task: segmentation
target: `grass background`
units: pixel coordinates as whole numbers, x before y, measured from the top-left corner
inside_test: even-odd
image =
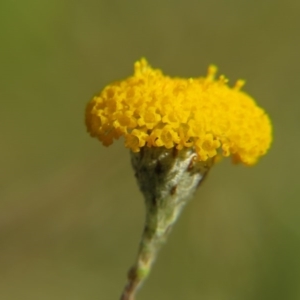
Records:
[[[128,152],[120,141],[107,149],[86,134],[83,120],[85,106],[91,96],[113,80],[124,78],[132,73],[133,62],[144,55],[155,66],[174,76],[195,76],[204,75],[209,64],[215,62],[232,83],[239,78],[245,78],[247,83],[245,88],[272,117],[274,128],[274,142],[270,151],[255,167],[233,166],[226,160],[214,167],[206,182],[186,209],[161,253],[149,279],[139,294],[138,299],[268,300],[300,300],[300,238],[299,131],[300,127],[299,82],[300,59],[299,20],[300,2],[296,0],[277,1],[168,0],[136,1],[72,0],[33,1],[1,0],[0,5],[0,138],[0,299],[7,300],[81,300],[118,299],[125,282],[125,274],[135,257],[144,219],[143,199],[137,187],[130,164]]]

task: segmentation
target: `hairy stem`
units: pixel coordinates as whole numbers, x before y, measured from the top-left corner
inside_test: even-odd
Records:
[[[132,153],[132,164],[135,171],[138,183],[145,198],[146,212],[146,220],[136,261],[128,273],[128,282],[121,296],[120,300],[134,300],[136,292],[141,286],[150,272],[152,265],[156,258],[159,249],[164,242],[185,205],[192,196],[212,165],[212,160],[205,162],[199,162],[195,160],[195,152],[191,149],[185,149],[178,152],[174,149],[156,148],[147,148],[138,153]]]

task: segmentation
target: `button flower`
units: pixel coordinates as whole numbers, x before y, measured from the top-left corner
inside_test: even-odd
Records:
[[[228,86],[226,77],[222,76],[216,79],[216,66],[210,66],[206,77],[183,79],[185,78],[172,78],[163,74],[160,70],[151,68],[144,58],[134,64],[134,75],[124,80],[110,84],[98,95],[94,97],[87,107],[86,114],[86,125],[91,135],[97,137],[106,146],[112,144],[114,139],[124,136],[125,140],[125,146],[135,152],[139,152],[142,147],[161,147],[181,149],[185,147],[195,148],[198,160],[205,161],[209,158],[218,154],[225,156],[232,155],[234,161],[250,165],[256,163],[259,158],[267,152],[271,142],[271,127],[269,118],[262,108],[258,107],[253,99],[241,90],[244,82],[239,80],[232,88]]]

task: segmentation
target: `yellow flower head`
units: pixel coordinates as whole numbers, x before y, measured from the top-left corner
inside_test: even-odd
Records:
[[[248,165],[254,164],[260,156],[264,155],[268,149],[272,140],[270,120],[262,108],[258,107],[253,99],[248,95],[240,90],[244,83],[241,79],[232,88],[227,85],[227,79],[223,76],[215,78],[217,70],[216,66],[210,66],[206,77],[184,79],[165,76],[160,70],[151,68],[144,58],[134,64],[134,75],[124,80],[113,83],[105,87],[101,93],[93,98],[87,106],[86,113],[86,125],[91,136],[95,136],[106,146],[112,144],[113,140],[125,136],[125,146],[135,152],[139,152],[141,147],[160,147],[181,149],[185,147],[193,147],[198,156],[198,160],[204,161],[221,153],[225,156],[232,155],[235,162],[242,162]]]

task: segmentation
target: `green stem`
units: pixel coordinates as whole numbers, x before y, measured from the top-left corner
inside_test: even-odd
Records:
[[[140,188],[144,195],[146,207],[146,221],[140,244],[138,255],[135,263],[128,273],[128,283],[124,290],[120,300],[134,300],[136,292],[141,286],[150,272],[153,263],[161,246],[166,240],[168,235],[186,203],[192,196],[212,165],[212,159],[205,162],[201,162],[195,161],[195,154],[192,149],[187,149],[179,151],[174,151],[174,149],[156,148],[147,148],[139,153],[132,153],[132,163]]]

